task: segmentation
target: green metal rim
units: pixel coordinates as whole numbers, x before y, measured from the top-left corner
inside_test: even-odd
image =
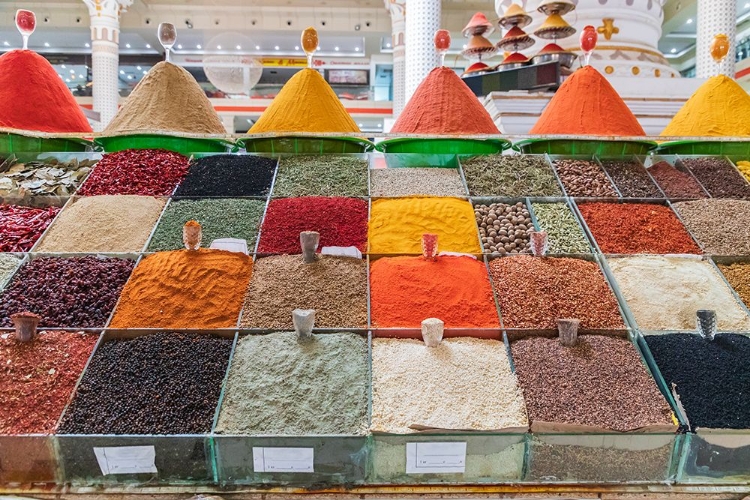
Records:
[[[617,156],[622,155],[645,154],[657,147],[657,143],[653,141],[641,140],[626,140],[586,139],[557,139],[535,138],[522,140],[513,144],[513,149],[526,154],[545,154],[594,155],[608,155]]]
[[[32,153],[55,152],[85,152],[93,149],[93,143],[86,139],[74,137],[36,137],[10,133],[0,133],[0,151],[7,153]]]
[[[510,148],[512,145],[510,141],[501,138],[485,139],[461,138],[397,138],[384,140],[376,145],[376,149],[380,152],[442,154],[489,154],[498,153]]]
[[[135,134],[129,135],[102,137],[96,138],[94,142],[97,147],[106,152],[115,152],[130,149],[164,149],[177,152],[185,155],[196,152],[226,152],[232,148],[233,144],[227,140],[209,138],[172,136],[153,134]]]
[[[287,136],[247,137],[238,139],[237,144],[240,148],[250,152],[278,154],[285,153],[325,154],[346,153],[364,153],[372,150],[376,147],[372,142],[366,139],[353,137],[330,137],[298,136],[291,135]]]
[[[744,141],[710,141],[688,140],[661,143],[658,147],[656,152],[657,154],[710,155],[746,155],[750,156],[750,140]]]

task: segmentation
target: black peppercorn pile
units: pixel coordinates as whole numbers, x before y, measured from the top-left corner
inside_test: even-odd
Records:
[[[191,164],[187,175],[179,186],[175,193],[174,197],[227,197],[266,196],[271,188],[276,166],[276,159],[249,155],[213,155],[199,159]]]
[[[204,334],[168,333],[163,332],[132,339],[110,340],[98,348],[59,427],[58,434],[203,434],[210,431],[232,345],[232,339],[215,337]]]
[[[750,358],[750,337],[734,334],[718,334],[713,341],[709,341],[698,335],[692,334],[670,334],[644,337],[668,386],[676,385],[676,391],[682,402],[693,430],[700,428],[750,429],[750,370],[747,365]]]
[[[134,260],[87,256],[68,258],[47,257],[33,260],[21,267],[0,297],[0,327],[12,327],[10,315],[18,312],[29,311],[42,316],[39,327],[50,328],[97,328],[104,327],[134,266]]]

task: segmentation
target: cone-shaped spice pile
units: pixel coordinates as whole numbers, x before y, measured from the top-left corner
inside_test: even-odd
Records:
[[[432,70],[425,80],[421,83],[392,127],[391,133],[454,134],[499,134],[498,130],[489,114],[469,88],[454,71],[446,67],[440,67]]]
[[[298,72],[286,83],[270,105],[251,128],[248,133],[285,132],[332,132],[351,133],[360,131],[355,122],[350,116],[333,90],[318,71],[307,68]]]
[[[584,135],[645,136],[645,132],[633,114],[613,87],[597,70],[589,65],[578,70],[564,82],[547,106],[530,133],[536,135],[561,134]]]
[[[105,130],[104,134],[117,134],[142,132],[177,132],[203,134],[225,134],[226,130],[210,102],[193,76],[183,68],[168,62],[161,62],[152,68],[136,87]]]
[[[13,50],[0,56],[0,127],[52,133],[92,132],[91,127],[70,91],[52,66],[45,58],[30,50]]]
[[[693,94],[662,132],[661,136],[750,136],[750,122],[748,118],[750,114],[750,95],[732,79],[723,75],[719,75],[708,80]]]

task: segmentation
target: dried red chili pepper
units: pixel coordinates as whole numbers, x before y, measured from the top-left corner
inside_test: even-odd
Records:
[[[57,207],[35,208],[12,205],[0,205],[0,252],[25,252],[30,250],[61,209]]]
[[[77,193],[84,196],[103,195],[134,195],[169,196],[187,173],[189,166],[188,158],[172,151],[147,149],[145,150],[126,150],[104,155]]]

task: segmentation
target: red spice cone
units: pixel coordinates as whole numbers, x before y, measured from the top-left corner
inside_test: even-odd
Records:
[[[530,133],[534,135],[568,134],[573,135],[624,136],[646,136],[645,132],[636,118],[612,86],[597,70],[589,65],[578,70],[564,82],[547,106]]]
[[[487,111],[468,87],[453,70],[446,67],[440,67],[432,70],[416,90],[391,129],[391,133],[454,134],[499,134],[499,131]]]
[[[0,56],[0,127],[52,133],[92,132],[91,126],[68,88],[48,61],[37,53],[29,50],[14,50]]]

